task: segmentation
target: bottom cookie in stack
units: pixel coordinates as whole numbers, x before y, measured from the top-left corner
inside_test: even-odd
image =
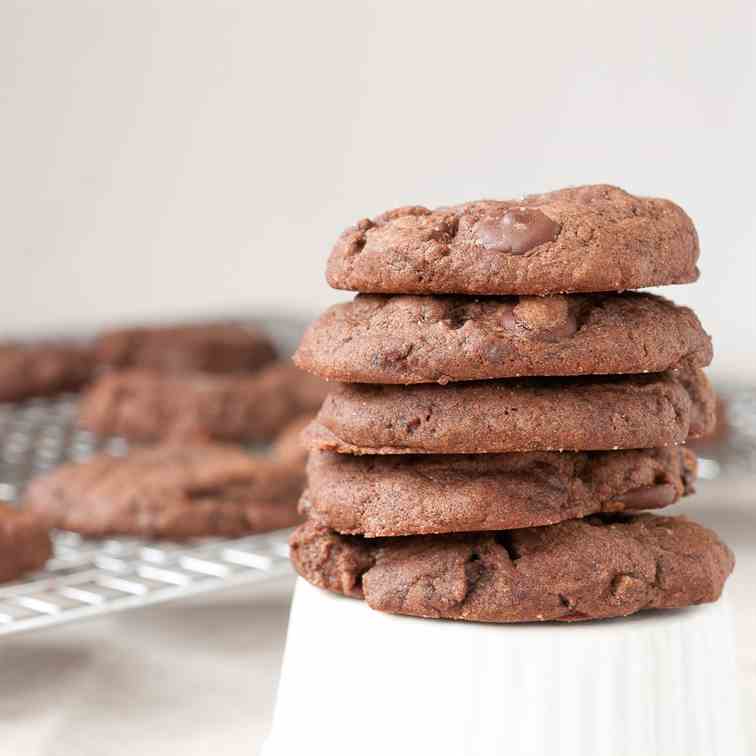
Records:
[[[299,574],[317,586],[365,600],[372,609],[411,616],[493,622],[568,621],[621,617],[649,608],[680,608],[717,600],[734,565],[733,553],[708,529],[682,517],[612,514],[567,521],[543,527],[478,533],[372,539],[356,536],[345,536],[311,521],[299,527],[291,537],[291,558]]]

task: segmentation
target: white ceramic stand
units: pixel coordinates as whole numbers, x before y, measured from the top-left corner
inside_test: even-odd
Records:
[[[411,755],[458,756],[745,756],[738,706],[732,629],[726,601],[689,610],[648,613],[627,619],[573,624],[493,625],[396,617],[371,610],[365,603],[323,592],[300,579],[296,587],[272,732],[263,752],[264,756],[288,756],[306,753],[333,756]]]

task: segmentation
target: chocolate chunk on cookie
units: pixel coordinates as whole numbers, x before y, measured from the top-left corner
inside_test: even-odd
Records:
[[[372,540],[357,536],[344,536],[312,521],[297,528],[290,540],[292,562],[299,574],[314,585],[357,598],[364,598],[372,609],[413,616],[503,623],[547,620],[570,621],[626,616],[645,609],[680,608],[717,600],[734,565],[733,554],[712,531],[682,517],[616,514],[595,516],[536,528],[468,534],[438,535]]]
[[[162,439],[202,439],[264,441],[270,440],[292,419],[303,413],[317,411],[327,392],[325,382],[300,370],[288,363],[275,363],[255,373],[247,375],[216,375],[208,373],[180,373],[135,369],[106,373],[83,395],[79,410],[79,425],[102,435],[117,435],[140,441],[152,441]]]
[[[0,344],[0,401],[16,401],[28,398],[53,395],[61,392],[77,390],[90,379],[94,368],[93,353],[91,347],[71,342],[13,343]]]
[[[309,327],[294,358],[296,365],[325,378],[348,382],[407,384],[492,379],[506,377],[659,372],[684,366],[704,367],[712,360],[711,340],[692,311],[652,294],[627,293],[620,295],[565,295],[470,299],[463,297],[395,295],[359,295],[352,302],[335,305]]]
[[[402,386],[362,384],[342,384],[328,396],[314,422],[304,432],[311,448],[358,454],[455,453],[465,454],[520,451],[602,450],[662,447],[681,444],[688,438],[705,435],[714,425],[714,395],[702,370],[697,369],[636,376],[607,376],[596,378],[548,378],[457,383],[444,386],[429,384]]]
[[[252,326],[238,323],[195,324],[118,329],[102,332],[96,342],[96,356],[99,364],[110,367],[139,367],[167,371],[200,371],[216,373],[228,373],[254,370],[272,361],[277,354],[269,338],[260,330]]]
[[[261,456],[252,456],[235,447],[213,444],[168,445],[132,450],[124,458],[102,454],[81,463],[68,463],[33,481],[27,489],[24,505],[52,526],[92,536],[116,534],[179,539],[203,536],[233,537],[290,526],[299,520],[295,504],[302,487],[302,475],[290,467]]]
[[[47,528],[42,519],[30,512],[17,510],[5,504],[0,503],[0,583],[13,580],[28,572],[42,568],[52,555],[52,545]]]
[[[420,206],[394,209],[372,220],[365,219],[343,233],[332,250],[327,269],[327,279],[334,288],[373,293],[539,294],[615,291],[658,285],[693,282],[698,278],[699,241],[692,222],[681,208],[665,199],[637,197],[613,186],[598,185],[569,188],[516,200],[474,202],[431,210]]]
[[[598,452],[533,452],[524,454],[356,456],[313,451],[308,462],[308,486],[299,508],[311,519],[341,533],[373,537],[511,529],[546,525],[595,513],[658,508],[673,504],[682,496],[692,492],[697,467],[694,453],[684,448]]]

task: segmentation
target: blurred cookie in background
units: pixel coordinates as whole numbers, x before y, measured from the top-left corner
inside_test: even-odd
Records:
[[[291,421],[278,435],[274,441],[272,448],[272,456],[282,462],[294,465],[300,465],[304,471],[308,455],[308,449],[302,437],[302,432],[315,418],[315,412],[303,414]]]
[[[43,520],[31,512],[19,511],[4,503],[0,503],[0,582],[10,581],[24,574],[42,568],[52,554],[52,547],[48,529]]]
[[[699,438],[689,440],[687,445],[700,451],[714,448],[726,439],[728,435],[727,403],[722,396],[721,391],[715,389],[715,423],[711,431],[705,435]]]
[[[106,330],[97,337],[95,345],[96,360],[99,365],[112,368],[142,367],[163,371],[201,371],[213,373],[230,373],[256,370],[276,358],[276,350],[270,338],[261,330],[251,325],[233,322],[137,327]]]
[[[716,478],[722,476],[752,475],[756,470],[756,391],[752,386],[720,382],[715,385],[716,395],[716,424],[712,432],[701,438],[689,440],[686,444],[693,448],[699,456],[701,465],[700,472],[702,478]]]
[[[180,539],[204,536],[234,537],[286,527],[298,522],[297,504],[304,476],[268,457],[250,454],[236,447],[217,444],[194,443],[181,445],[170,444],[132,450],[122,457],[100,454],[84,462],[66,464],[31,482],[23,504],[49,526],[96,537],[122,534],[146,537]]]
[[[17,401],[33,397],[42,397],[79,389],[91,378],[95,366],[93,348],[75,342],[55,341],[33,343],[9,342],[0,344],[0,401]]]
[[[134,441],[151,442],[169,439],[210,439],[230,441],[265,442],[275,437],[285,425],[301,414],[318,410],[327,393],[327,382],[301,371],[288,362],[276,362],[253,374],[243,375],[220,375],[200,372],[176,373],[142,369],[133,369],[103,374],[84,394],[81,401],[78,420],[80,426],[101,435],[118,435]]]

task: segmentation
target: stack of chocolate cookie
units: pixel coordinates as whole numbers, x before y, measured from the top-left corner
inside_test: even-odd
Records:
[[[301,368],[339,382],[304,435],[311,449],[307,490],[301,504],[309,519],[291,537],[291,555],[297,571],[314,585],[366,600],[374,609],[411,615],[485,621],[576,620],[627,615],[646,608],[680,607],[716,600],[733,566],[733,555],[712,531],[686,519],[638,512],[668,506],[693,490],[696,456],[682,444],[711,430],[714,420],[714,396],[701,369],[711,361],[711,342],[692,311],[655,295],[626,290],[697,280],[698,237],[688,215],[668,200],[636,197],[611,186],[585,186],[509,201],[483,201],[435,210],[408,206],[359,223],[340,236],[328,263],[328,279],[333,287],[362,292],[351,302],[331,307],[308,331],[294,359]]]

